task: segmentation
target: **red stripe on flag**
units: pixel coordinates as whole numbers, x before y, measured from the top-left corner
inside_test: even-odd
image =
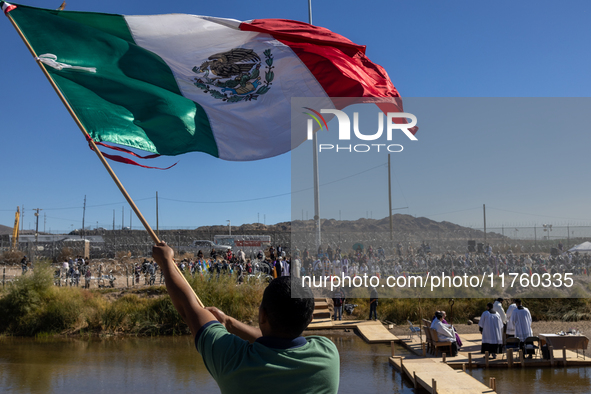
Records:
[[[168,167],[164,168],[148,166],[142,165],[130,159],[120,156],[116,155],[112,155],[101,152],[102,155],[107,158],[116,162],[138,166],[144,168],[152,169],[167,170],[175,166],[178,162]],[[99,142],[95,142],[95,144],[107,147],[108,148],[129,153],[135,156],[143,159],[147,159],[157,157],[160,155],[150,155],[143,157],[136,154],[126,149],[112,146]],[[94,150],[90,142],[93,139],[86,133],[86,138],[89,143],[89,149]]]
[[[242,23],[239,28],[244,31],[252,31],[269,34],[282,43],[289,46],[311,72],[326,92],[329,97],[399,97],[399,93],[393,85],[384,69],[380,66],[370,61],[365,55],[365,46],[355,44],[346,38],[327,29],[301,22],[276,19],[261,19],[246,23]]]
[[[17,6],[15,5],[10,4],[6,2],[3,3],[2,8],[4,12],[6,15],[11,11],[17,8]]]
[[[101,152],[103,156],[111,160],[122,163],[127,164],[129,164],[137,166],[144,168],[153,169],[166,170],[171,168],[175,166],[178,162],[166,168],[154,167],[142,165],[130,159],[115,155],[111,155]]]

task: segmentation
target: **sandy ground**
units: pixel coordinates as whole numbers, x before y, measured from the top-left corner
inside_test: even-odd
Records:
[[[111,260],[103,262],[103,275],[108,275],[112,270],[112,274],[117,278],[114,282],[115,288],[125,288],[129,285],[130,287],[139,284],[134,283],[134,279],[131,274],[133,265],[129,264],[128,269],[129,274],[126,278],[125,271],[125,266]],[[4,273],[0,267],[0,275],[4,274],[6,282],[9,282],[21,276],[22,272],[20,267],[15,267],[7,266]],[[98,262],[91,264],[92,276],[90,287],[93,288],[98,288],[99,284],[98,271]],[[140,276],[139,285],[143,285],[147,282],[145,277],[142,273]],[[156,277],[156,285],[160,285],[160,271],[158,271]],[[84,278],[80,278],[79,286],[83,288],[84,282]],[[63,273],[61,282],[63,286],[66,284]],[[109,285],[108,280],[103,280],[104,284]]]

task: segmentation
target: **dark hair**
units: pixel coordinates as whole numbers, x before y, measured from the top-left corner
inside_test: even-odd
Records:
[[[499,298],[495,301],[497,301],[502,303],[504,300],[503,298]]]
[[[488,309],[492,309],[493,308],[493,304],[492,303],[488,303],[487,305]]]
[[[292,286],[291,277],[287,276],[283,276],[272,280],[267,287],[264,292],[261,304],[261,308],[265,310],[269,323],[273,330],[294,338],[300,335],[312,320],[312,316],[314,309],[314,297],[312,292],[308,286],[302,286],[296,282]]]
[[[439,311],[438,310],[435,314],[435,317],[439,320],[441,320],[443,318],[443,314]]]
[[[514,303],[517,304],[522,304],[522,303],[521,299],[514,299]]]

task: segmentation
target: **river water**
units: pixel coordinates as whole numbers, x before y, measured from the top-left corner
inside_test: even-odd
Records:
[[[56,339],[0,338],[0,392],[21,393],[142,393],[169,393],[174,392],[219,393],[218,387],[207,371],[189,336],[178,337],[85,339]],[[327,335],[339,348],[341,363],[340,393],[414,393],[410,383],[388,364],[390,345],[369,345],[355,335],[349,334]],[[505,394],[526,394],[591,393],[591,370],[586,368],[528,369],[515,368],[511,370],[497,369],[469,371],[479,381],[487,382],[490,376],[497,378],[497,392]],[[399,347],[396,354],[403,355],[407,352]]]

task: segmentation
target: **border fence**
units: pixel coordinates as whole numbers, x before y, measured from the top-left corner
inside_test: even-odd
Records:
[[[360,243],[366,247],[383,248],[387,254],[395,253],[399,244],[406,253],[410,247],[414,253],[424,244],[429,245],[429,251],[434,254],[450,252],[465,253],[471,244],[475,247],[474,252],[479,252],[479,247],[490,245],[495,253],[545,253],[560,252],[559,245],[565,251],[585,241],[591,240],[591,226],[572,226],[499,227],[487,228],[485,237],[484,228],[474,228],[458,227],[452,230],[421,228],[411,231],[394,230],[391,241],[389,229],[371,228],[364,231],[354,231],[332,227],[322,229],[322,244],[324,248],[328,246],[339,247],[345,252],[352,250],[353,244]],[[90,242],[88,258],[115,258],[118,252],[130,252],[133,256],[146,257],[151,255],[152,240],[144,230],[90,230],[84,237],[78,234],[67,234],[62,237],[54,236],[56,241],[48,241],[40,236],[39,241],[19,242],[19,249],[29,256],[58,259],[64,250],[72,245],[67,240],[87,238]],[[247,235],[269,235],[273,246],[282,245],[288,252],[294,245],[303,250],[307,248],[311,250],[316,249],[316,234],[307,228],[292,227],[281,230],[266,231],[262,230],[241,231],[236,233]],[[189,252],[198,252],[189,248],[195,240],[214,240],[214,235],[220,235],[219,231],[182,230],[160,230],[160,237],[176,250],[179,255]],[[10,235],[1,235],[0,240],[0,253],[10,250]]]

